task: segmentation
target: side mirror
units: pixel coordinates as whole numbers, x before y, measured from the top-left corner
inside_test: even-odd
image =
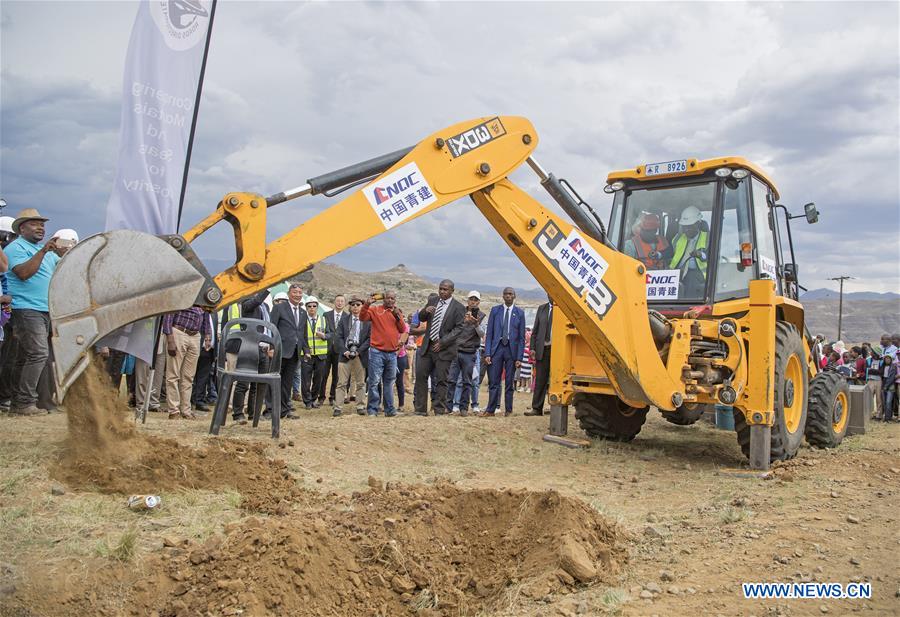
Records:
[[[819,214],[814,203],[810,202],[805,205],[804,208],[805,216],[808,224],[813,224],[817,222]]]
[[[797,264],[793,263],[784,263],[782,270],[783,279],[788,282],[796,283],[798,279],[797,278]]]

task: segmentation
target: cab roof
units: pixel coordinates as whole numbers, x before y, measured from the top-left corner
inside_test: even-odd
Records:
[[[780,197],[777,187],[768,175],[758,166],[742,157],[733,156],[701,160],[693,158],[686,160],[687,171],[662,174],[655,174],[649,177],[645,175],[646,164],[642,164],[630,169],[610,172],[607,179],[607,184],[618,180],[625,181],[652,181],[682,177],[699,176],[721,167],[738,168],[745,168],[769,186],[773,192],[776,200]]]

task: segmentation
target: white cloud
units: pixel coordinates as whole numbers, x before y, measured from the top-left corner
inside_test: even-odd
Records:
[[[545,167],[566,178],[605,216],[610,202],[602,190],[608,172],[651,160],[742,154],[766,168],[780,186],[783,202],[796,211],[807,201],[815,200],[823,214],[817,227],[796,226],[803,282],[816,288],[838,273],[858,276],[853,285],[881,290],[900,290],[897,254],[873,267],[871,247],[896,246],[900,219],[897,169],[900,165],[898,5],[847,3],[265,3],[219,2],[186,200],[184,227],[209,212],[225,192],[240,189],[268,194],[304,183],[307,178],[408,145],[459,120],[491,114],[526,115],[541,134],[537,157]],[[28,3],[0,4],[2,61],[0,181],[11,208],[35,206],[87,234],[99,229],[115,166],[122,66],[136,4],[131,2]],[[464,200],[338,255],[337,262],[361,270],[377,270],[401,262],[418,271],[473,281],[530,286],[530,277],[469,201]],[[332,202],[313,197],[279,207],[270,214],[270,237],[276,237]],[[233,251],[227,228],[198,244],[201,254],[227,259]],[[513,175],[533,195],[550,202],[528,170]]]

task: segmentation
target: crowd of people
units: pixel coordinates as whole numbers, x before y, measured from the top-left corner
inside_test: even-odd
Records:
[[[515,392],[532,392],[528,415],[542,415],[549,382],[553,300],[539,306],[530,326],[512,288],[503,289],[502,302],[484,312],[479,291],[471,290],[462,301],[455,298],[454,282],[445,279],[420,307],[406,315],[398,306],[394,291],[364,296],[337,294],[328,309],[314,296],[304,294],[301,282],[290,282],[286,291],[273,295],[266,289],[215,312],[196,306],[163,316],[160,343],[152,363],[103,346],[98,349],[115,384],[125,375],[132,405],[166,413],[170,419],[198,417],[222,396],[228,397],[234,423],[246,424],[256,405],[264,408],[263,417],[273,414],[273,396],[261,386],[238,380],[231,393],[217,393],[217,358],[223,345],[225,371],[235,369],[243,339],[230,335],[238,318],[254,318],[272,326],[281,339],[280,364],[276,366],[274,340],[259,341],[248,359],[259,373],[279,373],[281,418],[296,419],[301,410],[329,406],[335,418],[352,409],[359,415],[394,417],[398,415],[512,415]],[[0,283],[0,411],[27,416],[55,411],[48,299],[49,283],[59,259],[79,241],[76,231],[62,228],[43,243],[49,219],[28,208],[14,217],[0,217]],[[821,370],[836,371],[855,384],[871,383],[876,396],[875,419],[898,421],[899,353],[900,335],[883,334],[879,344],[864,343],[847,349],[842,341],[827,343],[820,334],[814,340]],[[482,409],[479,393],[484,378],[488,380],[488,401]]]
[[[815,343],[822,370],[840,372],[851,384],[864,385],[869,382],[875,394],[875,407],[873,419],[889,422],[900,421],[898,410],[898,391],[900,391],[900,372],[898,372],[898,347],[900,347],[900,334],[883,334],[880,339],[880,344],[863,343],[858,346],[846,347],[843,341],[825,342],[823,335],[816,335]]]

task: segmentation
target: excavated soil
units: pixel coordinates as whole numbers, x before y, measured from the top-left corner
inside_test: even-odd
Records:
[[[166,539],[164,549],[145,558],[141,574],[126,566],[111,566],[52,594],[56,601],[47,614],[114,614],[174,617],[199,615],[390,616],[415,612],[420,615],[470,615],[504,606],[520,594],[537,599],[596,581],[611,581],[626,559],[619,532],[586,504],[551,491],[463,490],[451,483],[383,487],[373,478],[371,491],[347,497],[322,497],[318,505],[295,511],[288,517],[250,518],[225,526],[224,533],[201,543]]]
[[[198,615],[387,616],[415,613],[421,615],[469,615],[510,605],[520,596],[542,598],[598,581],[611,582],[627,558],[620,531],[584,502],[550,491],[463,489],[444,479],[430,485],[387,485],[370,476],[368,491],[351,495],[325,494],[300,488],[282,460],[267,459],[263,445],[219,439],[202,448],[188,448],[171,439],[147,436],[133,429],[129,418],[116,408],[115,397],[100,371],[92,367],[67,398],[69,431],[51,475],[74,488],[105,493],[156,493],[179,488],[204,489],[233,488],[242,494],[243,508],[269,515],[233,521],[203,542],[166,537],[162,547],[143,555],[139,564],[101,563],[60,580],[35,581],[17,597],[31,614],[52,615],[85,614],[181,617]]]
[[[59,459],[51,470],[51,475],[73,488],[104,493],[133,494],[154,494],[179,488],[202,489],[235,488],[242,496],[242,507],[248,510],[275,514],[287,512],[289,504],[301,498],[302,492],[286,469],[284,460],[266,458],[264,445],[219,438],[204,448],[188,448],[174,440],[142,434],[135,429],[127,412],[123,413],[117,406],[115,394],[103,372],[92,364],[72,387],[66,398],[69,432],[61,447]]]

